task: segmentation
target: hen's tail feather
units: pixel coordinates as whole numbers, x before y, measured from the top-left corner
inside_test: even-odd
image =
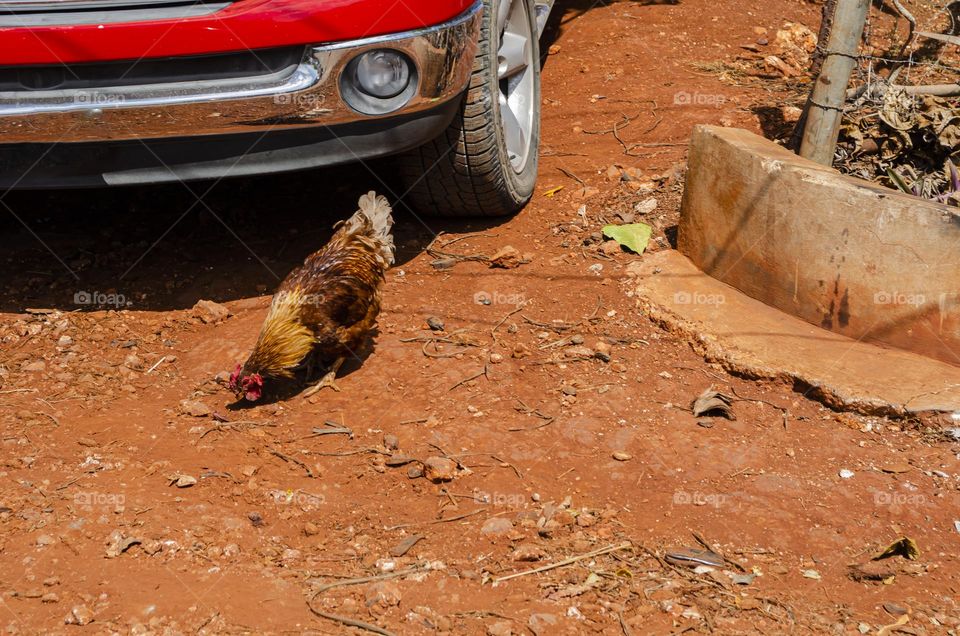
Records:
[[[387,262],[388,266],[393,265],[395,258],[395,248],[392,233],[393,222],[392,209],[386,197],[378,195],[373,190],[365,195],[361,196],[358,203],[359,211],[368,218],[372,226],[371,238],[377,240],[382,255]]]

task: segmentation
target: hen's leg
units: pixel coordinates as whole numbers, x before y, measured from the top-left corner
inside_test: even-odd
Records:
[[[330,388],[338,392],[341,391],[335,382],[336,375],[342,365],[345,361],[345,357],[340,357],[329,367],[328,371],[319,382],[305,391],[302,395],[303,398],[310,397],[324,388]]]

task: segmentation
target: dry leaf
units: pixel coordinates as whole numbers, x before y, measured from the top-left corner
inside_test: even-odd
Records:
[[[737,420],[732,408],[733,397],[716,391],[711,387],[705,391],[693,402],[692,409],[694,417],[699,417],[704,415],[713,416],[722,416],[732,420]]]

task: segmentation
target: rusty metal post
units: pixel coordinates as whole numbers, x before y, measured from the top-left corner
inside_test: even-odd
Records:
[[[841,122],[847,87],[852,73],[858,62],[857,56],[871,2],[870,0],[838,0],[829,39],[826,44],[825,59],[811,95],[809,115],[804,131],[800,152],[801,156],[828,166],[832,165]]]

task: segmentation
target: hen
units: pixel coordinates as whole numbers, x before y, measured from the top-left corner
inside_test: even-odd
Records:
[[[240,397],[252,402],[261,399],[265,382],[294,378],[297,370],[314,368],[323,364],[328,372],[305,396],[327,387],[339,390],[335,383],[336,374],[347,357],[357,357],[356,352],[367,344],[379,313],[385,272],[394,262],[393,220],[391,208],[386,199],[372,191],[360,198],[358,211],[350,218],[337,224],[335,233],[324,248],[308,257],[303,265],[292,271],[279,286],[252,352],[244,364],[238,364],[230,379],[230,388]]]

